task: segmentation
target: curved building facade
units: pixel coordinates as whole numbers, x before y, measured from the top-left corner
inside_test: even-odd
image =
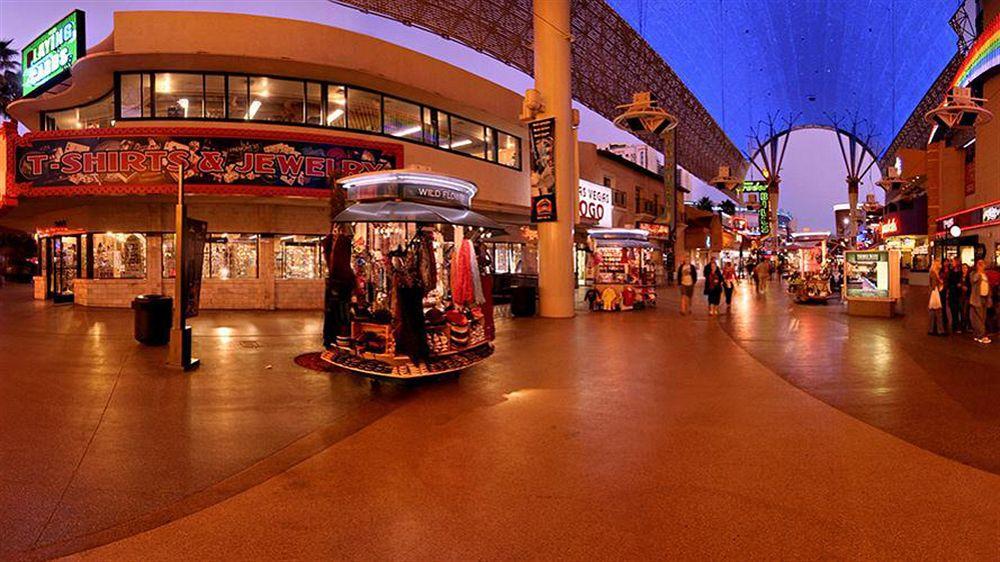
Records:
[[[329,232],[329,202],[334,179],[354,173],[418,165],[477,183],[476,209],[511,227],[512,236],[497,243],[525,264],[534,262],[519,235],[530,214],[525,128],[517,119],[522,97],[487,80],[422,54],[360,34],[306,22],[256,16],[194,12],[119,12],[114,15],[114,31],[73,65],[71,77],[39,96],[12,103],[8,112],[30,131],[22,135],[11,124],[3,130],[4,185],[0,195],[0,215],[6,225],[37,233],[41,248],[41,274],[35,281],[35,297],[72,297],[79,305],[126,306],[136,294],[172,292],[174,263],[173,228],[178,176],[183,172],[190,217],[207,221],[210,233],[205,252],[202,306],[206,308],[319,308],[322,304],[324,263],[319,240]]]

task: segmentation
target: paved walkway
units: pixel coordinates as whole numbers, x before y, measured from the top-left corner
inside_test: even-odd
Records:
[[[742,299],[733,320],[677,316],[672,309],[620,314],[582,314],[574,321],[525,319],[501,323],[495,358],[457,378],[430,385],[369,385],[348,375],[312,373],[291,364],[291,356],[315,346],[319,323],[314,314],[210,314],[196,321],[197,344],[206,367],[190,376],[161,371],[162,351],[143,351],[128,339],[128,313],[55,307],[0,293],[0,428],[0,452],[0,514],[7,557],[34,546],[33,557],[67,553],[128,536],[84,555],[112,559],[231,558],[607,558],[831,556],[861,558],[992,558],[1000,541],[1000,477],[916,446],[791,386],[752,341],[754,319],[780,326],[781,293],[773,292],[765,303]],[[821,349],[840,341],[836,325],[858,332],[890,322],[842,318],[829,309],[794,310],[798,329],[775,328],[787,345]],[[894,361],[905,359],[895,346],[911,341],[885,337],[874,375],[902,378]],[[895,384],[899,398],[905,403],[908,387]],[[50,345],[38,336],[58,331]],[[998,374],[995,360],[983,372]]]

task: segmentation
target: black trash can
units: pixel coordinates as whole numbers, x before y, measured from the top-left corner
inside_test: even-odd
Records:
[[[137,341],[145,345],[154,346],[161,346],[169,343],[172,320],[172,297],[156,294],[138,295],[131,303],[134,310],[134,336]]]
[[[517,286],[511,288],[511,297],[510,310],[512,315],[516,317],[528,317],[536,315],[537,287],[533,286]]]

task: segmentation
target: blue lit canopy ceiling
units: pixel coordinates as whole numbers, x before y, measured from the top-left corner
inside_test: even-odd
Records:
[[[745,150],[751,129],[771,115],[799,115],[796,125],[831,125],[828,114],[844,117],[857,115],[873,128],[876,153],[887,147],[922,97],[956,52],[956,36],[948,21],[958,8],[959,0],[607,0],[649,43],[689,87],[734,143]]]

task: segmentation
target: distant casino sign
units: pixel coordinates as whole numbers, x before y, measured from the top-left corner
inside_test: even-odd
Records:
[[[401,145],[306,135],[274,135],[259,133],[247,138],[230,136],[231,130],[87,129],[78,131],[62,131],[27,134],[15,150],[15,184],[19,191],[32,195],[43,195],[48,191],[61,194],[67,188],[76,193],[161,192],[151,188],[159,186],[176,187],[178,171],[183,169],[186,185],[212,187],[214,192],[278,194],[309,191],[327,194],[333,178],[401,167],[403,152]]]

